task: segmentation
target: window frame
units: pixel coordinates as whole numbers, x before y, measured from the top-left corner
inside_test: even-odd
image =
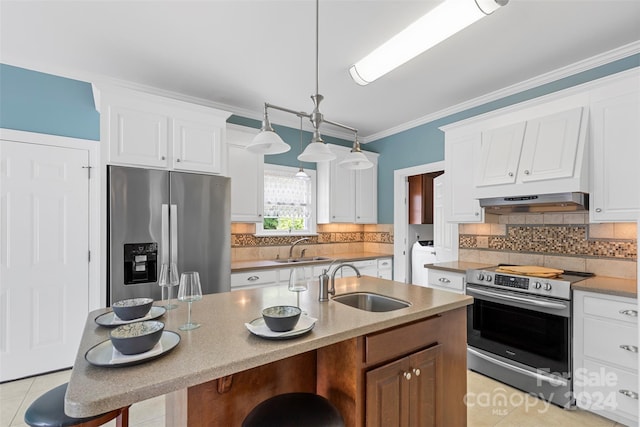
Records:
[[[310,188],[312,205],[310,209],[309,226],[306,230],[296,230],[292,231],[280,230],[266,230],[263,228],[264,220],[264,213],[262,222],[256,223],[256,232],[254,235],[258,237],[275,236],[317,236],[317,217],[316,213],[317,199],[317,191],[316,170],[306,169],[304,170],[311,178]],[[268,172],[270,170],[280,172],[290,173],[292,177],[299,171],[299,167],[295,167],[265,163],[264,164],[264,170],[263,174]],[[264,211],[264,201],[262,208]],[[263,195],[264,193],[264,186],[263,188]]]

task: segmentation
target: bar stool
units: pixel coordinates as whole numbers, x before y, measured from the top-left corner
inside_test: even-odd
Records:
[[[45,393],[33,402],[26,411],[24,418],[25,423],[32,427],[65,427],[69,426],[90,427],[98,427],[116,418],[117,427],[128,427],[128,407],[122,408],[103,414],[92,417],[82,418],[71,418],[64,413],[64,399],[68,384],[69,383],[65,383]]]
[[[275,396],[262,402],[252,409],[243,422],[242,427],[345,427],[343,418],[337,409],[324,397],[311,393],[288,393]]]

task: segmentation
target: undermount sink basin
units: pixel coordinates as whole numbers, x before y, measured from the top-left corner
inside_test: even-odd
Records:
[[[332,260],[332,258],[317,256],[315,257],[308,257],[289,259],[277,259],[273,260],[274,262],[281,263],[293,263],[306,262],[323,261],[327,261]]]
[[[334,301],[362,310],[373,312],[387,312],[409,307],[411,304],[408,302],[378,294],[366,292],[356,292],[352,293],[338,295],[332,298]]]

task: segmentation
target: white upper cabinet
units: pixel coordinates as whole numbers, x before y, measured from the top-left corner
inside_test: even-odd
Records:
[[[450,210],[446,216],[448,221],[458,223],[484,222],[484,209],[480,207],[479,202],[475,196],[475,192],[473,170],[474,162],[477,157],[480,146],[480,133],[473,133],[464,135],[445,133],[445,171],[448,176],[447,181],[448,185],[446,189],[449,201],[448,206]]]
[[[336,145],[329,145],[330,149],[336,154],[337,158],[330,162],[321,162],[317,164],[318,223],[377,223],[377,166],[378,154],[362,151],[374,164],[373,168],[355,171],[343,168],[337,164],[350,152],[350,148]]]
[[[480,160],[475,166],[475,185],[478,189],[476,196],[481,197],[496,197],[551,193],[563,191],[587,191],[586,137],[587,127],[585,108],[581,106],[549,115],[482,131]]]
[[[355,171],[355,223],[377,223],[377,181],[378,155],[371,153],[363,152],[373,164],[373,167]]]
[[[622,80],[592,92],[591,99],[591,117],[592,171],[590,209],[590,222],[627,221],[636,221],[640,216],[640,76],[636,75]]]
[[[101,130],[101,139],[105,163],[198,172],[214,174],[224,174],[226,169],[224,144],[226,121],[230,113],[212,108],[114,86],[97,87],[93,86],[96,109],[100,112]]]
[[[525,122],[515,124],[482,132],[481,139],[481,148],[480,163],[477,168],[478,172],[478,176],[475,181],[477,186],[482,186],[511,184],[515,183],[518,169],[523,142],[525,127]]]
[[[224,127],[220,127],[220,123],[211,122],[210,118],[204,115],[191,113],[189,119],[173,119],[173,146],[172,167],[176,170],[193,171],[217,174],[223,173],[223,143]]]
[[[245,149],[259,130],[230,124],[227,127],[228,175],[231,179],[231,220],[239,222],[262,222],[263,215],[264,181],[264,155],[252,153]]]

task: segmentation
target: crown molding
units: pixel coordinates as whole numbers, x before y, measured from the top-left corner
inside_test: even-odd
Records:
[[[612,50],[535,77],[524,81],[481,96],[458,104],[425,116],[368,136],[361,138],[361,142],[366,144],[416,127],[493,101],[550,83],[609,63],[635,54],[640,53],[640,40]]]

